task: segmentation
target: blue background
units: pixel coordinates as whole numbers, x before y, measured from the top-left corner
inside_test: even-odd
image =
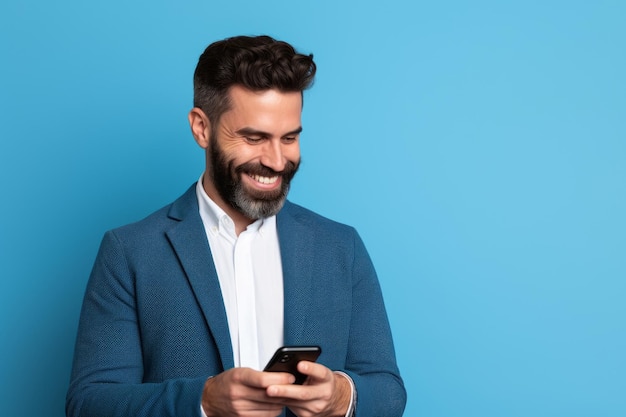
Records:
[[[191,78],[198,56],[207,44],[228,35],[268,33],[315,54],[319,69],[316,85],[305,96],[302,168],[290,199],[359,229],[377,266],[395,336],[398,358],[410,397],[405,416],[625,416],[626,404],[626,1],[325,1],[82,1],[4,0],[0,6],[0,332],[0,402],[3,416],[62,416],[82,293],[103,232],[107,229],[139,219],[180,195],[202,173],[203,156],[190,134],[186,119],[192,100]]]

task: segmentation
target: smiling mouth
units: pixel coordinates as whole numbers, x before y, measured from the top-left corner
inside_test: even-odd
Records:
[[[277,182],[279,178],[279,176],[268,177],[259,175],[251,175],[251,179],[252,178],[257,182],[262,184],[269,185],[273,184]]]

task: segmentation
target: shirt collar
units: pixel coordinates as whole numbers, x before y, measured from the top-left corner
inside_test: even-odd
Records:
[[[204,172],[200,177],[196,185],[196,192],[198,199],[200,214],[207,232],[225,233],[231,237],[236,237],[234,222],[208,195],[204,189],[202,184]],[[270,217],[258,219],[247,227],[246,231],[257,232],[262,235],[276,229],[276,215]]]

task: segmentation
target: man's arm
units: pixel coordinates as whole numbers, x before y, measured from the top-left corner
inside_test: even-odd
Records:
[[[372,262],[360,237],[355,231],[354,240],[353,284],[352,295],[352,316],[345,372],[351,377],[355,384],[358,397],[355,415],[359,417],[397,417],[402,416],[406,402],[406,392],[396,363],[395,352],[390,328],[378,279]]]
[[[353,228],[322,221],[297,206],[289,206],[300,219],[307,219],[295,226],[287,222],[292,218],[285,216],[282,221],[285,242],[292,237],[286,232],[299,231],[295,236],[307,238],[292,238],[293,244],[282,246],[283,254],[287,260],[285,269],[286,291],[292,298],[285,300],[287,311],[296,319],[286,323],[286,336],[289,343],[320,344],[323,350],[319,363],[334,371],[341,371],[350,376],[356,388],[356,417],[393,417],[402,415],[406,401],[406,392],[396,364],[393,342],[380,287],[373,265],[359,236]],[[296,387],[274,394],[288,396],[294,399],[299,395],[311,395]],[[315,259],[309,268],[300,273],[298,267],[308,266],[307,259]],[[308,320],[299,320],[303,311]],[[307,225],[308,230],[298,227],[301,223]],[[300,295],[304,293],[310,296],[305,300]],[[298,404],[290,403],[294,411]]]
[[[344,369],[333,369],[345,373],[351,378],[356,388],[357,401],[354,415],[360,417],[398,417],[402,415],[406,401],[406,393],[396,363],[392,338],[379,284],[373,266],[361,240],[356,232],[352,231],[354,246],[348,256],[352,260],[349,279],[351,283],[350,295],[343,293],[345,297],[344,302],[351,306],[347,339],[347,353],[344,364]],[[351,385],[348,379],[318,363],[302,362],[298,365],[300,372],[310,376],[303,386],[273,386],[268,389],[268,394],[274,397],[283,398],[287,407],[299,417],[344,417],[352,397]]]
[[[201,394],[207,376],[187,378],[175,378],[156,383],[144,383],[144,356],[142,350],[134,283],[121,244],[113,232],[108,232],[103,240],[88,283],[81,314],[75,352],[71,381],[66,400],[66,415],[73,417],[85,417],[140,416],[151,417],[185,415],[200,415]]]
[[[284,406],[265,395],[266,388],[275,384],[283,385],[293,383],[293,376],[285,373],[263,373],[244,368],[236,368],[222,372],[222,365],[216,357],[208,359],[210,350],[199,341],[208,338],[208,329],[202,327],[200,332],[190,325],[189,316],[174,317],[182,310],[187,313],[195,307],[192,295],[185,292],[186,281],[172,287],[181,298],[174,302],[174,308],[169,308],[160,302],[148,307],[152,295],[146,295],[145,285],[155,286],[158,293],[166,292],[166,299],[171,300],[175,295],[163,289],[156,276],[163,277],[170,282],[177,279],[172,271],[165,271],[154,257],[159,253],[159,261],[164,257],[162,251],[148,250],[142,245],[139,257],[128,255],[137,244],[135,240],[123,243],[114,232],[107,232],[103,240],[88,283],[80,319],[70,386],[67,394],[66,411],[68,417],[160,417],[201,416],[203,409],[208,416],[219,415],[238,415],[244,409],[266,410],[268,416],[278,415]],[[137,272],[137,262],[143,265],[155,263],[155,267]],[[185,337],[199,343],[192,345],[180,342]],[[145,282],[138,285],[139,274]]]

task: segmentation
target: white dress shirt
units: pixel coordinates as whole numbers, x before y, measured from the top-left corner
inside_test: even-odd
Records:
[[[248,367],[258,370],[262,370],[277,348],[283,345],[284,304],[282,267],[275,216],[258,220],[250,225],[237,237],[234,222],[221,208],[210,199],[203,188],[201,175],[196,188],[200,213],[215,264],[225,306],[233,351],[235,367]]]
[[[233,351],[234,367],[248,367],[258,370],[262,370],[273,354],[283,344],[284,310],[283,275],[275,216],[258,220],[249,225],[239,236],[236,235],[234,222],[206,193],[202,185],[204,173],[198,181],[196,188],[200,214],[208,240],[219,281],[225,306]],[[342,372],[337,372],[349,380],[352,395],[346,416],[352,416],[356,405],[356,392],[354,383],[348,375]],[[206,416],[202,408],[201,415]]]

